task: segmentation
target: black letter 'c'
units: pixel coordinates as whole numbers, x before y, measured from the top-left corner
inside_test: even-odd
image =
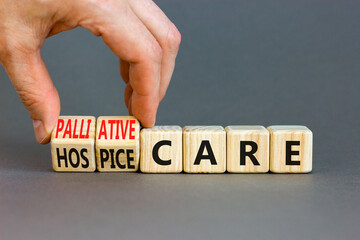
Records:
[[[166,145],[171,146],[171,141],[167,140],[163,140],[156,143],[153,148],[152,155],[153,158],[156,163],[160,165],[166,166],[171,164],[171,159],[167,160],[164,160],[160,159],[159,154],[158,156],[159,149],[161,146]]]

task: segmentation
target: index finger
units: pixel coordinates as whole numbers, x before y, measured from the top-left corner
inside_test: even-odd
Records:
[[[145,127],[151,127],[155,124],[156,113],[159,103],[160,76],[161,70],[162,51],[160,45],[154,37],[127,5],[119,4],[115,6],[101,8],[102,14],[96,13],[93,14],[94,18],[89,21],[84,21],[84,24],[79,24],[91,31],[102,35],[104,41],[109,47],[119,58],[124,60],[129,63],[129,83],[133,91],[130,101],[129,110]],[[90,11],[99,11],[98,5],[96,8],[90,8]],[[94,32],[94,25],[98,27]]]
[[[155,124],[156,118],[156,113],[159,105],[160,99],[159,91],[160,87],[160,71],[161,73],[160,61],[158,64],[158,68],[146,61],[142,62],[130,63],[129,78],[129,83],[131,86],[133,91],[129,101],[129,111],[136,117],[137,117],[144,127],[151,127]]]

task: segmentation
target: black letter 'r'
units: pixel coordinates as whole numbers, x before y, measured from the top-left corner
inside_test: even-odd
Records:
[[[260,165],[258,161],[254,155],[257,152],[258,148],[258,144],[257,146],[256,142],[250,141],[240,141],[240,165],[245,165],[246,156],[249,157],[254,165],[258,166]],[[246,146],[251,146],[251,151],[247,152],[246,150]]]

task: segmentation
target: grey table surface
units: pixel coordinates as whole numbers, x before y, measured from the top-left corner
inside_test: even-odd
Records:
[[[35,143],[31,121],[15,92],[4,70],[0,67],[0,239],[158,239],[360,239],[360,150],[359,110],[360,106],[360,1],[157,1],[159,5],[178,27],[182,35],[182,43],[173,78],[166,97],[159,108],[157,125],[247,125],[298,124],[308,126],[314,133],[314,171],[310,174],[215,174],[211,175],[118,173],[56,173],[51,170],[50,146],[41,146]],[[48,39],[43,47],[42,54],[61,97],[63,115],[128,115],[123,100],[124,84],[119,75],[118,60],[99,39],[81,28]]]

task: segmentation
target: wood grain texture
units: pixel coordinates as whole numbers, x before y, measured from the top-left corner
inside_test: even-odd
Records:
[[[96,145],[95,143],[97,169],[101,172],[130,172],[137,171],[139,167],[140,143],[139,133],[140,131],[140,126],[139,122],[135,117],[129,116],[102,116],[97,118],[96,139]]]
[[[183,129],[183,151],[184,171],[188,173],[224,173],[226,169],[226,133],[223,127],[219,126],[185,126]],[[211,150],[215,159],[215,162],[210,160],[209,158],[203,159],[197,165],[196,162],[197,156],[202,155],[207,156],[211,155],[208,150]],[[204,147],[209,145],[210,149]],[[203,151],[200,150],[203,145]]]
[[[152,128],[145,128],[141,130],[140,135],[141,150],[140,159],[140,168],[141,172],[148,173],[177,173],[181,172],[183,168],[182,155],[182,128],[179,126],[155,126]],[[155,155],[159,157],[160,161],[154,159],[153,154],[155,146],[159,147],[155,151]],[[166,141],[166,145],[159,145],[165,143],[163,142]]]
[[[269,171],[269,132],[265,127],[261,126],[229,126],[225,128],[227,135],[227,171],[233,173],[264,173]],[[248,156],[244,157],[245,161],[242,163],[246,165],[241,165],[240,157],[241,153],[241,142],[245,143],[245,141],[249,141],[255,143],[257,147],[256,153],[254,151],[255,162]],[[254,150],[251,145],[247,145],[245,149],[246,152],[250,152]]]
[[[52,166],[55,171],[70,172],[92,172],[96,169],[94,144],[95,142],[95,129],[96,121],[95,117],[89,116],[60,116],[56,125],[51,135],[51,144]]]
[[[313,135],[311,130],[304,126],[270,126],[267,128],[270,133],[270,171],[276,173],[307,173],[312,171],[312,157],[313,139]],[[290,157],[291,161],[299,162],[299,165],[290,165],[286,163],[287,142],[290,143],[290,141],[294,141],[299,143],[299,145],[293,145],[290,150],[299,152]]]

